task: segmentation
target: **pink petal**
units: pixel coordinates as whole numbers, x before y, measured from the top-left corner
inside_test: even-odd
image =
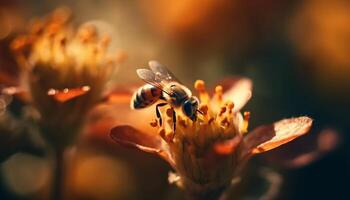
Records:
[[[152,153],[156,154],[160,156],[170,163],[173,166],[173,162],[168,153],[162,146],[162,142],[160,137],[157,135],[150,134],[144,133],[130,126],[126,125],[121,125],[116,127],[115,127],[111,130],[110,135],[113,140],[119,144],[128,147],[135,148],[148,153]]]
[[[274,136],[270,139],[255,146],[256,144],[250,146],[252,147],[251,152],[252,154],[261,153],[275,148],[291,141],[298,137],[299,137],[308,132],[312,124],[312,119],[308,117],[297,117],[299,118],[294,118],[279,120],[281,121],[276,122],[272,125],[274,130]],[[256,133],[251,133],[246,136],[251,135],[250,137],[254,137],[254,135],[261,134],[263,133],[259,133],[255,132]]]
[[[224,89],[224,93],[223,97],[225,100],[229,100],[233,101],[234,105],[234,112],[241,110],[247,102],[248,102],[252,95],[252,90],[253,84],[251,80],[247,78],[228,78],[223,81],[221,85],[222,85]]]

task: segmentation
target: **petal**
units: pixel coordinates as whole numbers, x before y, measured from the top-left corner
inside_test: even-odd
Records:
[[[240,110],[248,101],[251,98],[252,94],[252,90],[253,84],[251,80],[247,78],[228,78],[221,82],[222,87],[223,85],[224,93],[223,97],[225,100],[229,100],[233,101],[234,105],[234,112],[236,112]]]
[[[0,88],[0,95],[5,95],[13,97],[19,100],[24,103],[30,102],[29,92],[25,89],[19,86],[7,86],[9,87]]]
[[[273,125],[264,125],[256,128],[252,131],[250,132],[244,137],[241,149],[241,157],[243,158],[247,156],[252,154],[252,151],[256,149],[259,145],[270,140],[275,136],[275,132],[274,127]]]
[[[267,153],[263,156],[268,162],[272,162],[274,165],[278,165],[285,168],[299,168],[307,165],[321,158],[338,147],[340,142],[340,138],[339,134],[336,130],[327,128],[323,130],[318,134],[311,134],[301,140],[289,143],[282,148],[272,152]]]
[[[218,142],[213,145],[213,150],[214,148],[215,153],[222,155],[230,155],[236,150],[240,143],[242,139],[242,137],[241,136],[237,136],[233,138],[228,140]]]
[[[108,134],[113,127],[121,125],[129,125],[148,134],[157,134],[157,130],[148,123],[155,119],[155,108],[151,107],[143,109],[135,110],[130,109],[130,103],[132,96],[132,91],[120,89],[118,89],[109,94],[104,98],[102,103],[95,107],[89,116],[88,122],[89,126],[93,129],[90,133],[96,136],[98,135],[103,137],[107,136],[106,139],[110,140]],[[97,124],[103,124],[102,129],[96,130],[95,125],[101,126]]]
[[[254,148],[251,148],[251,154],[261,153],[275,148],[279,146],[289,142],[302,135],[308,132],[312,124],[312,119],[308,117],[300,117],[296,118],[284,119],[274,123],[273,125],[269,125],[273,127],[274,136],[270,139],[264,142],[259,143],[261,144],[256,143],[256,144],[249,146]],[[250,137],[254,137],[257,133],[250,133]]]
[[[156,154],[160,156],[170,163],[173,166],[173,162],[169,155],[168,151],[164,148],[163,149],[161,138],[157,135],[156,134],[152,135],[150,134],[144,133],[130,126],[126,125],[121,125],[112,129],[110,133],[111,138],[116,142],[121,145],[128,147],[135,148],[148,153],[152,153]]]
[[[157,153],[161,151],[161,147],[159,139],[156,137],[152,137],[151,135],[143,133],[140,131],[130,126],[126,125],[121,125],[112,129],[110,133],[111,138],[118,143],[126,146],[139,148],[141,150],[152,153]]]
[[[51,88],[48,92],[48,95],[51,96],[57,101],[61,103],[63,103],[76,98],[85,94],[89,91],[90,91],[90,86],[82,86],[84,87],[72,88],[66,88],[62,90],[52,89]]]

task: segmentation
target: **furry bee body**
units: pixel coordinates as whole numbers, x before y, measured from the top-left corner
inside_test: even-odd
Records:
[[[162,96],[162,91],[158,88],[154,86],[147,84],[145,84],[145,85],[141,87],[134,93],[131,103],[131,108],[134,109],[140,109],[145,108],[153,104],[159,100]]]

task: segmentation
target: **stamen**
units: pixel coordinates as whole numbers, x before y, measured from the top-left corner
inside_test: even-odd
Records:
[[[199,107],[199,110],[204,114],[202,115],[206,116],[208,112],[208,106],[209,105],[203,104]]]
[[[232,113],[234,107],[234,103],[231,101],[230,100],[227,104],[228,109],[230,114]]]
[[[243,134],[248,132],[248,128],[250,116],[250,112],[244,112],[244,118],[241,132],[243,133]]]
[[[218,101],[220,105],[221,104],[223,97],[222,98],[223,94],[223,87],[220,85],[219,85],[215,87],[215,97]]]
[[[226,117],[221,121],[221,125],[224,126],[228,127],[230,123],[229,122],[228,118]]]
[[[221,107],[220,109],[219,116],[223,116],[221,115],[226,112],[226,107]]]
[[[203,103],[208,104],[209,102],[209,98],[210,100],[208,92],[206,90],[205,86],[205,82],[202,80],[197,80],[194,85],[194,87],[197,91],[199,94],[199,98],[202,104]]]
[[[91,25],[88,25],[81,27],[78,32],[77,34],[78,38],[82,41],[81,42],[85,43],[86,42],[95,41],[95,40],[97,36],[97,31],[95,27],[96,26]]]
[[[108,35],[106,35],[101,39],[100,44],[103,49],[106,49],[109,45],[111,41],[111,37]]]
[[[211,124],[214,120],[214,118],[212,117],[208,120],[208,124]]]

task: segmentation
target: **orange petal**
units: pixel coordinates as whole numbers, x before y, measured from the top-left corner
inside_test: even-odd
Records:
[[[74,88],[66,88],[62,90],[52,89],[51,88],[48,92],[48,95],[51,96],[57,101],[61,103],[63,103],[70,100],[83,95],[90,91],[90,87],[88,86],[82,86],[84,87]]]
[[[18,86],[8,86],[10,87],[5,87],[0,90],[0,95],[2,95],[2,94],[10,97],[14,97],[21,101],[25,103],[30,101],[30,98],[28,92],[24,89]]]
[[[170,157],[167,151],[168,150],[163,149],[162,144],[161,138],[157,135],[152,135],[145,133],[142,132],[130,126],[126,125],[121,125],[116,127],[111,130],[110,135],[113,140],[119,144],[124,146],[138,149],[145,152],[152,153],[156,154],[160,156],[170,163],[173,166],[173,162]]]
[[[275,137],[275,133],[274,126],[272,125],[264,125],[256,128],[252,131],[247,134],[246,135],[243,140],[242,148],[241,152],[241,156],[242,158],[248,156],[252,154],[252,151],[256,149],[259,145],[268,141]]]
[[[220,84],[224,87],[224,92],[223,99],[233,101],[234,105],[233,111],[236,112],[238,111],[248,102],[252,95],[252,90],[253,84],[251,80],[247,78],[227,78]]]
[[[237,136],[233,138],[232,139],[219,142],[215,143],[213,147],[215,152],[218,154],[223,155],[229,155],[233,153],[239,145],[242,139],[241,136]]]
[[[276,135],[269,140],[258,145],[254,148],[253,147],[252,152],[253,154],[260,153],[273,149],[279,146],[289,142],[302,135],[308,132],[312,124],[312,119],[308,117],[300,117],[296,118],[284,119],[274,123],[273,125],[275,134]]]

